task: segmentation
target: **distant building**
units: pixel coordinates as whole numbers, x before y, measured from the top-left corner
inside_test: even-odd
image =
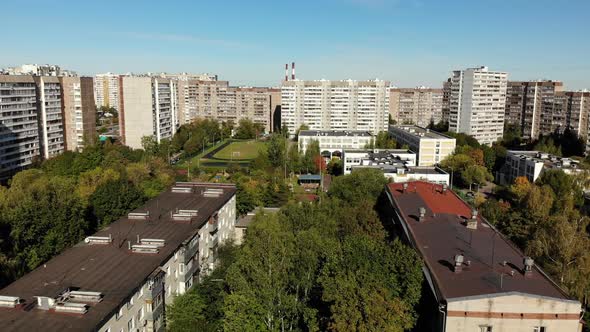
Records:
[[[404,182],[418,180],[428,181],[433,183],[448,184],[450,179],[449,174],[436,167],[416,167],[416,154],[411,151],[401,149],[399,150],[344,150],[344,174],[349,174],[363,168],[376,169],[382,172],[384,176],[388,178],[393,182]]]
[[[64,124],[65,148],[70,151],[82,150],[85,146],[86,141],[92,143],[96,134],[96,112],[94,98],[94,93],[93,78],[89,77],[59,77],[62,88],[62,112]]]
[[[443,119],[443,89],[434,89],[423,87],[417,88],[392,88],[390,91],[390,113],[391,117],[397,125],[408,124],[412,124],[424,127],[428,126],[431,122],[437,124]]]
[[[303,130],[299,132],[298,139],[298,148],[301,153],[305,153],[307,147],[312,141],[316,141],[319,143],[320,153],[326,157],[330,158],[334,155],[335,156],[341,157],[344,149],[364,149],[370,144],[373,139],[373,137],[369,131],[360,131],[320,130]]]
[[[450,77],[447,81],[443,82],[443,86],[442,93],[443,94],[442,101],[442,121],[448,124],[449,123],[450,113],[450,107],[451,89],[452,83]]]
[[[95,103],[97,107],[109,107],[118,108],[120,103],[119,98],[120,90],[119,81],[120,83],[119,75],[110,73],[106,73],[104,74],[98,74],[94,77],[95,99]]]
[[[582,172],[578,161],[568,158],[560,157],[538,151],[516,151],[508,150],[505,163],[499,173],[499,182],[502,184],[512,184],[517,177],[526,177],[531,183],[535,182],[544,171],[549,169],[556,170],[562,170],[567,174],[573,174]]]
[[[121,141],[128,146],[137,149],[142,148],[141,139],[145,136],[153,136],[159,142],[163,139],[171,139],[177,128],[177,109],[178,95],[177,81],[172,79],[144,76],[121,76],[119,81],[121,93],[119,112],[119,124]]]
[[[416,152],[418,156],[418,166],[433,166],[439,163],[454,152],[456,145],[456,139],[425,128],[411,125],[407,126],[402,125],[400,126],[390,126],[389,131],[390,134],[400,146],[407,145],[409,149]]]
[[[281,125],[287,127],[291,135],[295,135],[301,125],[306,125],[311,130],[357,130],[368,131],[374,134],[383,131],[387,131],[389,108],[389,82],[380,80],[368,81],[356,81],[352,80],[340,81],[330,81],[326,80],[312,81],[292,80],[283,82],[281,89]]]
[[[236,219],[236,189],[234,185],[203,183],[179,183],[174,187],[100,231],[68,249],[31,272],[25,275],[0,291],[0,319],[4,331],[90,331],[107,332],[130,331],[165,331],[165,307],[173,302],[175,296],[185,293],[216,267],[219,246],[233,238]]]
[[[37,104],[39,125],[40,151],[43,158],[47,159],[59,155],[65,151],[64,119],[62,113],[62,87],[58,77],[34,76],[34,79],[37,85]]]
[[[454,71],[451,80],[449,128],[450,132],[463,133],[473,136],[480,144],[490,145],[503,137],[504,120],[506,103],[507,72],[490,71],[486,66]]]
[[[260,87],[231,87],[227,81],[207,80],[199,80],[190,79],[179,81],[179,119],[181,124],[189,123],[196,119],[203,118],[213,119],[223,122],[233,122],[236,127],[241,119],[249,119],[256,123],[262,124],[268,133],[272,130],[272,114],[271,110],[273,103],[271,96],[271,89]]]
[[[387,185],[386,191],[392,207],[392,221],[403,240],[413,247],[421,259],[427,288],[423,290],[420,315],[416,329],[420,331],[428,331],[535,332],[578,332],[581,328],[582,307],[580,302],[572,299],[537,266],[531,258],[527,257],[466,203],[445,186],[418,181],[403,184],[391,183]]]
[[[51,65],[47,64],[43,65],[31,64],[25,64],[15,67],[11,67],[4,69],[5,73],[9,75],[20,75],[43,76],[52,76],[56,77],[61,76],[77,76],[77,73],[73,71],[67,70],[61,68],[57,65]]]

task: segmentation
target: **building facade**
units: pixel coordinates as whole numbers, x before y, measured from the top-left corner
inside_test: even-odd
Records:
[[[425,127],[431,123],[438,124],[443,118],[443,89],[434,89],[422,87],[412,89],[406,88],[392,88],[390,91],[390,114],[392,119],[397,124],[412,124]]]
[[[64,121],[62,114],[62,88],[58,77],[34,76],[34,79],[37,84],[37,103],[39,115],[38,117],[39,121],[40,149],[42,157],[46,159],[59,155],[65,151]]]
[[[368,131],[374,134],[387,130],[389,109],[389,82],[380,80],[370,81],[330,81],[326,80],[314,81],[291,80],[283,82],[281,89],[281,126],[287,126],[290,134],[294,135],[302,125],[306,125],[311,130],[357,130]]]
[[[62,112],[64,123],[65,149],[71,151],[82,150],[86,142],[93,143],[96,133],[96,112],[95,107],[93,78],[89,77],[59,77],[62,89]]]
[[[159,142],[163,139],[171,139],[177,128],[177,115],[178,89],[176,80],[145,76],[121,76],[119,80],[120,90],[119,123],[121,141],[130,147],[138,149],[142,148],[141,139],[146,136],[153,136]]]
[[[172,303],[176,295],[184,294],[215,268],[217,261],[217,250],[224,242],[233,239],[236,220],[236,189],[234,185],[202,183],[178,183],[174,187],[102,230],[47,262],[0,291],[4,299],[15,299],[11,302],[3,301],[0,310],[0,319],[5,330],[30,331],[34,330],[55,331],[71,330],[109,332],[132,331],[165,331],[166,305]]]
[[[39,131],[39,123],[37,107],[37,89],[36,84],[32,76],[20,76],[0,75],[0,180],[4,180],[16,172],[26,167],[31,165],[34,157],[39,155],[40,148]]]
[[[507,72],[490,71],[486,66],[476,68],[469,68],[464,70],[454,71],[451,80],[450,110],[449,121],[449,131],[463,133],[473,136],[479,143],[489,145],[502,138],[503,134],[505,111],[506,106]]]
[[[111,107],[118,108],[120,103],[119,98],[120,88],[119,86],[120,80],[118,75],[111,73],[107,73],[103,74],[97,74],[94,78],[94,86],[95,90],[94,94],[95,98],[95,103],[97,107]]]
[[[584,171],[580,166],[578,161],[570,158],[560,157],[538,151],[516,151],[508,150],[506,156],[506,160],[504,165],[499,172],[499,183],[508,185],[512,184],[517,177],[526,177],[533,184],[545,170],[561,170],[568,174],[575,174]]]
[[[328,152],[331,154],[335,153],[340,156],[345,149],[364,149],[370,144],[374,137],[368,131],[348,131],[326,130],[303,130],[299,132],[298,139],[298,148],[301,153],[305,153],[309,144],[313,141],[317,141],[319,145],[321,153]]]
[[[407,145],[409,149],[416,152],[418,157],[418,166],[433,166],[438,164],[448,156],[454,153],[456,145],[456,139],[422,127],[416,126],[390,126],[389,131],[390,134],[400,146]]]
[[[391,183],[386,186],[386,193],[391,204],[394,225],[402,240],[414,248],[423,263],[423,273],[429,287],[424,288],[421,300],[421,311],[416,330],[428,332],[460,331],[503,332],[557,331],[578,332],[581,328],[582,307],[579,301],[571,299],[531,258],[526,256],[474,210],[445,185],[438,185],[421,181],[403,184]]]

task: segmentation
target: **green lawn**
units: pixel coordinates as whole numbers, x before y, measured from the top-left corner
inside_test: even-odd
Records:
[[[250,160],[254,159],[258,156],[260,149],[264,148],[264,142],[253,141],[236,141],[231,143],[223,149],[216,153],[213,157],[221,159],[238,161],[243,160]]]

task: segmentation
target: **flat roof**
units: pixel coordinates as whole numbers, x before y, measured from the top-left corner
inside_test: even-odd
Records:
[[[561,300],[569,300],[568,296],[535,265],[532,274],[525,276],[523,272],[523,253],[480,216],[477,217],[477,230],[468,229],[465,225],[465,221],[471,218],[471,207],[450,190],[443,191],[443,186],[421,181],[408,182],[408,188],[404,194],[402,183],[391,183],[387,185],[388,194],[402,219],[403,226],[411,243],[423,258],[435,284],[437,295],[446,300],[456,298],[491,295],[510,292],[517,292],[553,298]],[[470,265],[464,264],[461,272],[453,272],[454,258],[455,254],[464,254],[464,262],[470,261]],[[426,211],[424,221],[418,221],[419,210],[422,206]],[[510,271],[515,271],[513,277]]]
[[[298,178],[299,180],[316,181],[321,181],[322,178],[321,175],[317,174],[302,174],[304,175],[299,175]]]
[[[89,331],[101,326],[141,287],[152,272],[169,260],[184,241],[197,234],[202,225],[217,211],[233,197],[237,188],[233,185],[195,183],[191,184],[186,183],[182,186],[194,186],[194,193],[172,193],[169,189],[133,212],[150,212],[151,220],[131,220],[124,217],[96,233],[95,236],[112,236],[113,240],[112,244],[87,244],[82,241],[1,290],[0,295],[19,297],[25,301],[23,307],[14,309],[0,308],[0,321],[4,330],[33,331],[37,330],[48,331],[80,330]],[[77,287],[82,291],[91,291],[103,293],[103,300],[95,304],[90,304],[87,313],[79,315],[75,314],[65,314],[37,309],[35,296],[45,296],[55,298],[68,287]],[[127,241],[135,242],[138,234],[140,238],[165,239],[165,244],[157,254],[139,254],[129,252]],[[198,214],[190,224],[171,221],[170,213],[176,209],[198,209]],[[218,197],[205,197],[200,193],[207,188],[223,188],[223,193]]]
[[[412,134],[417,137],[435,139],[454,139],[454,138],[432,130],[422,127],[414,125],[393,125],[388,128],[392,130],[402,131],[407,133]]]
[[[543,165],[552,168],[558,168],[571,170],[575,170],[579,169],[579,161],[574,159],[565,157],[561,157],[547,153],[539,151],[527,151],[509,150],[506,152],[514,157],[527,160],[532,161],[536,163],[543,163]]]
[[[303,130],[299,132],[299,136],[315,136],[313,137],[320,136],[348,136],[353,137],[357,136],[368,137],[372,136],[370,132],[366,131],[356,130]]]

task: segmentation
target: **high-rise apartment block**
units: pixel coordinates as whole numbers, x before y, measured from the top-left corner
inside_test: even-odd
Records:
[[[9,67],[3,70],[6,74],[11,75],[21,75],[44,76],[54,76],[58,77],[69,76],[77,76],[77,73],[73,71],[64,69],[57,65],[51,65],[47,64],[43,65],[33,64],[24,64],[19,66],[13,67]]]
[[[22,76],[0,75],[0,180],[5,179],[15,172],[20,170],[28,166],[32,163],[34,157],[39,155],[40,144],[39,137],[39,129],[37,103],[37,91],[36,84],[32,76]]]
[[[96,114],[95,107],[93,78],[89,77],[59,77],[62,88],[62,113],[64,124],[65,146],[66,150],[74,151],[83,149],[86,142],[92,143],[96,134]]]
[[[249,119],[256,123],[263,124],[267,131],[272,131],[271,110],[271,94],[269,88],[246,87],[231,87],[227,81],[205,80],[190,80],[179,81],[179,118],[181,124],[189,123],[195,119],[202,118],[215,119],[222,122],[232,121],[236,125],[242,119]]]
[[[188,291],[212,271],[218,262],[218,249],[226,242],[233,239],[236,220],[236,186],[229,184],[195,183],[179,183],[142,206],[53,258],[0,291],[0,319],[3,331],[87,331],[110,332],[130,331],[161,332],[166,331],[166,306],[174,302],[175,297]]]
[[[33,78],[37,84],[37,91],[39,118],[39,127],[41,154],[45,159],[53,157],[61,153],[65,150],[64,128],[64,123],[62,115],[62,90],[60,82],[57,77],[51,77],[37,76]]]
[[[482,144],[490,145],[503,137],[507,82],[507,72],[490,71],[486,66],[477,68],[469,68],[464,70],[454,71],[451,80],[450,111],[449,120],[449,130],[453,132],[464,133],[472,136]]]
[[[121,76],[119,84],[121,88],[119,114],[120,138],[122,142],[130,147],[138,149],[142,147],[141,141],[144,136],[153,136],[159,142],[163,139],[170,139],[177,130],[177,124],[178,81],[166,78],[143,76]]]
[[[119,84],[119,75],[108,73],[104,74],[98,74],[94,77],[95,101],[96,106],[99,107],[103,106],[108,107],[112,107],[116,108],[119,107],[119,95],[120,91]]]
[[[389,108],[389,97],[390,91],[389,82],[380,80],[366,81],[357,81],[353,80],[339,81],[320,80],[316,81],[291,80],[283,82],[281,90],[281,126],[287,126],[290,134],[294,135],[301,125],[306,125],[312,130],[358,130],[369,131],[374,134],[383,131],[387,131]]]
[[[414,89],[398,88],[392,88],[390,94],[390,114],[393,120],[398,124],[412,124],[425,127],[432,123],[438,123],[442,120],[443,102],[443,89],[433,89],[424,87],[412,88]]]
[[[441,117],[443,122],[447,123],[449,122],[450,114],[450,107],[451,85],[451,81],[450,77],[447,81],[443,82],[443,87],[442,91],[443,95],[442,100],[442,113]]]

